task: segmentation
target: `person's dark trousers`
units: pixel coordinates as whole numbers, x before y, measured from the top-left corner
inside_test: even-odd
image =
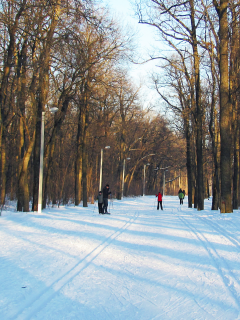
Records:
[[[102,213],[103,213],[103,203],[98,203],[99,214]]]
[[[106,213],[107,211],[108,203],[108,199],[107,198],[103,198],[103,212],[101,213]]]
[[[159,210],[159,203],[161,207],[161,210],[163,210],[162,203],[162,201],[158,201],[157,210]]]
[[[183,199],[180,199],[180,205],[183,204]]]

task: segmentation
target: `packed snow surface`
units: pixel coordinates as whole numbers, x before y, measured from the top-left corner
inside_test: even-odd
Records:
[[[156,210],[156,196],[151,196],[132,198],[125,198],[121,201],[109,201],[111,215],[98,215],[97,205],[90,205],[86,208],[72,206],[46,209],[41,213],[22,213],[4,210],[0,219],[0,267],[0,320],[23,320],[34,319],[42,320],[81,319],[86,320],[117,319],[128,320],[182,319],[186,320],[201,319],[227,320],[240,319],[240,218],[239,211],[229,214],[222,214],[218,211],[211,211],[211,200],[205,200],[205,211],[187,208],[187,199],[181,207],[178,198],[167,196],[163,199],[164,211]]]

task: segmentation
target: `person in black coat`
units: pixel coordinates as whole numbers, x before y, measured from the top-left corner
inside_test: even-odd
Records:
[[[103,189],[103,213],[108,213],[107,209],[108,205],[108,197],[110,193],[111,195],[111,191],[109,190],[109,186],[107,183],[106,185]]]

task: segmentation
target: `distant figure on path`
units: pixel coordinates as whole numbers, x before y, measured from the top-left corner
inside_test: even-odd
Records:
[[[182,204],[183,205],[184,194],[182,190],[183,189],[180,189],[178,195],[178,196],[180,200],[180,206]]]
[[[99,214],[102,214],[103,212],[103,195],[102,191],[99,191],[99,193],[97,197],[98,201],[98,204]]]
[[[158,199],[157,210],[159,210],[159,203],[161,207],[161,210],[163,210],[162,203],[162,195],[159,191],[158,194],[155,196],[158,198],[157,201]]]
[[[108,213],[107,209],[108,205],[108,195],[112,193],[111,192],[109,189],[109,185],[107,183],[106,185],[103,189],[103,214]]]

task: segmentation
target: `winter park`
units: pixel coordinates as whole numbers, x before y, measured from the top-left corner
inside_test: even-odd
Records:
[[[240,4],[238,0],[44,0],[0,0],[0,267],[0,320],[200,320],[240,320],[240,57]]]
[[[166,196],[163,200],[163,211],[156,209],[156,196],[144,197],[126,198],[122,201],[109,201],[111,215],[99,215],[95,204],[87,208],[70,206],[45,209],[42,214],[7,211],[2,212],[0,235],[1,246],[0,301],[0,319],[8,320],[39,319],[53,320],[68,319],[124,319],[150,319],[206,319],[232,320],[240,318],[240,220],[239,211],[222,215],[217,211],[211,211],[210,200],[205,200],[205,211],[187,208],[187,201],[180,207],[178,197]]]

